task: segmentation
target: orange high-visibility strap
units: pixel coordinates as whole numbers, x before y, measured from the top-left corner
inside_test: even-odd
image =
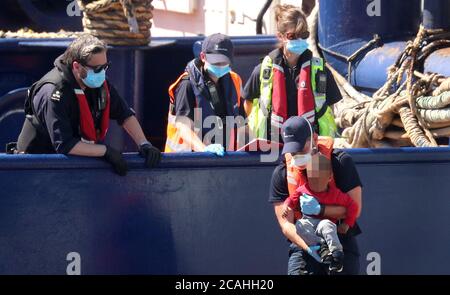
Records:
[[[175,100],[175,95],[174,93],[176,88],[182,79],[183,79],[189,75],[187,74],[189,73],[185,72],[184,73],[180,75],[176,81],[170,85],[168,91],[171,105],[172,104],[174,104]]]

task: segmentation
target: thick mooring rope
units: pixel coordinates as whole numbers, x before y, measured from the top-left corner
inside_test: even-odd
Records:
[[[417,71],[423,64],[423,60],[435,50],[449,46],[450,35],[442,30],[427,30],[421,26],[417,36],[414,40],[409,42],[395,64],[388,69],[388,78],[385,84],[369,99],[365,99],[352,86],[345,82],[343,77],[331,68],[343,94],[344,99],[335,105],[335,115],[338,126],[343,129],[342,136],[343,140],[337,141],[341,147],[381,147],[404,146],[432,147],[438,145],[436,139],[450,136],[450,79],[431,73],[422,73]],[[403,80],[406,73],[406,81]]]
[[[154,0],[77,0],[78,5],[83,12],[82,22],[85,33],[89,33],[111,45],[124,45],[133,46],[148,45],[150,41],[151,34],[150,34],[153,7],[150,3]],[[29,29],[22,29],[15,32],[7,31],[0,31],[0,38],[75,38],[83,32],[68,32],[61,30],[58,32],[35,32]]]
[[[77,0],[81,10],[83,11],[83,22],[84,32],[92,34],[112,45],[147,45],[150,41],[151,20],[153,16],[152,12],[153,8],[151,4],[152,0],[99,0],[95,1]]]

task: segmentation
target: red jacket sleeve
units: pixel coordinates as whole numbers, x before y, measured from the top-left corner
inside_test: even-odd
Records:
[[[284,204],[285,204],[290,208],[293,210],[298,210],[299,203],[299,195],[301,195],[297,192],[293,195],[289,195],[289,197],[285,200]]]
[[[301,211],[299,202],[301,194],[302,195],[307,191],[305,185],[298,187],[293,195],[291,195],[286,199],[285,204],[287,204],[291,209],[296,210],[300,212]]]
[[[357,218],[358,206],[356,202],[347,194],[336,188],[334,194],[335,195],[336,205],[342,206],[346,207],[347,210],[346,215],[344,222],[350,226],[348,227],[353,227],[355,223]]]

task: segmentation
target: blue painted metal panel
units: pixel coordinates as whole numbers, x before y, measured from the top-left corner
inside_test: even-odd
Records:
[[[449,149],[421,149],[410,148],[405,149],[366,151],[350,151],[356,163],[364,184],[363,195],[364,203],[360,224],[363,229],[364,233],[359,239],[363,255],[363,266],[368,252],[378,252],[381,256],[381,266],[382,274],[449,274],[445,267],[450,261],[450,255],[441,253],[450,244],[450,237],[447,233],[446,226],[450,221],[448,213],[450,209],[450,186],[448,182],[448,172],[450,174]],[[429,251],[424,249],[430,245]]]
[[[127,156],[132,170],[127,177],[119,177],[113,174],[107,164],[99,160],[60,156],[0,156],[0,176],[2,189],[0,205],[0,273],[64,274],[67,266],[66,255],[70,252],[80,252],[82,274],[148,273],[153,274],[285,274],[287,262],[287,244],[276,223],[272,208],[267,202],[270,177],[275,164],[259,162],[259,156],[254,154],[233,153],[223,159],[197,154],[165,155],[160,169],[145,170],[141,158],[134,155]],[[360,149],[350,150],[364,184],[364,203],[360,224],[364,233],[358,237],[362,254],[361,261],[363,274],[369,262],[365,259],[369,252],[378,252],[381,257],[381,273],[386,274],[449,274],[450,255],[445,250],[450,241],[445,225],[450,224],[450,185],[447,180],[450,169],[450,149],[409,149],[379,150]]]
[[[2,0],[2,8],[0,11],[0,27],[4,30],[10,30],[14,31],[26,27],[36,31],[58,31],[61,29],[68,31],[82,31],[82,26],[81,15],[80,11],[75,10],[73,6],[76,1],[70,0],[38,0]]]
[[[354,64],[351,82],[356,88],[367,93],[372,93],[374,92],[385,84],[387,79],[387,69],[395,63],[399,56],[403,51],[407,43],[399,41],[400,42],[393,42],[385,44],[381,47],[369,51],[362,60]]]
[[[423,23],[426,28],[435,29],[444,29],[448,30],[450,27],[450,2],[447,0],[424,0],[423,9]]]
[[[251,273],[282,273],[286,251],[275,253],[273,247],[278,244],[279,249],[286,245],[279,234],[272,241],[266,242],[277,228],[267,201],[268,181],[256,190],[265,194],[255,194],[254,190],[260,181],[269,178],[271,168],[254,170],[262,167],[252,158],[245,155],[237,156],[226,161],[195,156],[167,156],[160,170],[143,170],[141,158],[129,157],[133,171],[124,179],[111,173],[109,167],[101,162],[83,159],[67,159],[63,156],[46,156],[2,157],[0,170],[3,192],[0,201],[0,261],[0,273],[64,273],[67,262],[65,258],[68,252],[80,252],[84,274],[150,273],[154,274]],[[243,183],[242,179],[234,176],[239,173],[245,178],[246,187],[232,195],[222,193],[225,187],[240,187]],[[277,257],[281,264],[268,267],[266,257]],[[24,179],[16,182],[14,173],[19,173]],[[212,173],[217,173],[217,177],[211,178]],[[15,184],[8,188],[6,183]]]
[[[450,77],[450,65],[449,67],[450,59],[450,47],[446,48],[435,51],[434,53],[429,56],[425,62],[424,69],[425,72],[431,72],[438,73],[446,77]]]
[[[10,92],[6,95],[0,98],[0,149],[2,153],[7,143],[15,142],[22,128],[22,123],[25,118],[24,107],[24,102],[28,89],[29,88],[20,88]]]
[[[198,154],[166,155],[160,169],[144,170],[141,159],[134,155],[127,156],[133,170],[125,179],[112,174],[108,165],[99,160],[53,156],[0,156],[0,262],[0,273],[64,273],[67,265],[66,254],[73,251],[80,252],[82,259],[82,272],[86,274],[111,273],[192,274],[284,274],[286,269],[287,245],[280,232],[267,199],[269,182],[275,164],[260,163],[257,155],[234,153],[223,160]],[[368,263],[365,258],[369,252],[381,253],[383,274],[449,274],[447,266],[450,259],[441,246],[450,244],[450,236],[435,234],[450,221],[448,215],[450,186],[445,177],[450,171],[450,149],[406,149],[372,150],[351,150],[364,184],[364,207],[360,222],[364,232],[360,239],[363,271]],[[420,1],[381,0],[381,17],[369,17],[366,12],[368,1],[341,0],[322,0],[319,30],[320,43],[325,47],[348,56],[378,33],[387,44],[371,51],[357,63],[351,82],[368,91],[380,87],[386,79],[386,68],[393,63],[405,45],[401,40],[415,36],[420,18]],[[113,65],[109,74],[117,89],[134,107],[146,133],[155,144],[163,146],[168,104],[167,88],[183,70],[185,65],[199,50],[199,37],[184,38],[154,38],[150,47],[115,47],[109,52]],[[9,91],[29,85],[48,71],[55,57],[62,53],[70,40],[7,40],[0,40],[0,97]],[[272,36],[232,37],[236,49],[235,70],[246,80],[259,60],[275,46],[277,40]],[[430,27],[448,25],[449,2],[427,0],[425,6]],[[424,69],[449,76],[447,50],[441,50],[430,56]],[[110,130],[109,139],[116,146],[131,150],[135,149],[117,127]],[[347,71],[347,64],[327,54],[329,62],[345,75]],[[0,129],[1,137],[22,121],[10,116],[11,121]],[[425,243],[430,252],[426,256],[421,250]]]
[[[378,1],[354,1],[350,0],[338,1],[326,0],[321,2],[320,9],[319,36],[320,43],[323,47],[348,57],[372,39],[374,34],[378,34],[383,42],[384,46],[363,52],[353,63],[352,72],[350,80],[354,86],[367,94],[371,94],[385,83],[387,76],[387,70],[396,60],[405,47],[405,40],[411,40],[416,35],[421,18],[420,10],[421,6],[420,1],[380,1],[380,16],[368,16],[367,11],[367,6]],[[449,28],[450,2],[445,0],[424,0],[424,21],[426,26],[430,28]],[[435,72],[449,77],[448,62],[449,51],[444,49],[434,53],[426,60],[425,71]],[[343,75],[348,77],[348,64],[343,58],[324,52],[327,61]],[[401,13],[402,17],[397,16]]]
[[[371,40],[374,34],[379,34],[383,40],[395,40],[402,37],[407,37],[416,34],[421,18],[421,0],[415,0],[410,1],[394,0],[368,1],[341,0],[341,1],[326,0],[322,0],[320,4],[319,38],[323,46],[328,47],[353,39],[358,39],[367,41]],[[372,2],[380,2],[380,16],[375,15],[371,16],[367,13],[368,8]],[[401,11],[402,17],[398,17]]]
[[[409,39],[416,34],[421,20],[421,9],[420,0],[408,1],[397,0],[365,1],[344,0],[340,1],[326,0],[320,2],[319,31],[318,30],[320,43],[323,47],[344,55],[349,56],[368,42],[373,39],[374,34],[379,34],[383,43]],[[347,62],[330,54],[324,53],[326,60],[343,75],[346,76],[348,71],[347,66]],[[374,3],[380,3],[380,15],[370,16],[367,12],[369,6]],[[370,66],[376,66],[378,72],[383,72],[382,77],[384,77],[386,68],[384,63],[381,65],[375,64]],[[377,80],[382,78],[368,73],[367,71],[367,80],[373,79]],[[364,52],[356,61],[360,61],[366,52]],[[378,84],[377,82],[369,82],[370,86]],[[398,17],[400,12],[403,17]],[[389,55],[389,51],[385,52]]]

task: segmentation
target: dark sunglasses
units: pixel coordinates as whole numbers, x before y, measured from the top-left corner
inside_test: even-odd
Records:
[[[111,65],[111,63],[109,62],[105,63],[107,64],[97,66],[95,67],[82,63],[79,63],[83,66],[93,70],[95,72],[93,73],[98,73],[102,71],[103,70],[107,71],[108,69]]]
[[[289,32],[291,33],[286,33],[285,35],[288,40],[306,39],[309,37],[309,32],[307,31],[299,33],[295,33]]]

